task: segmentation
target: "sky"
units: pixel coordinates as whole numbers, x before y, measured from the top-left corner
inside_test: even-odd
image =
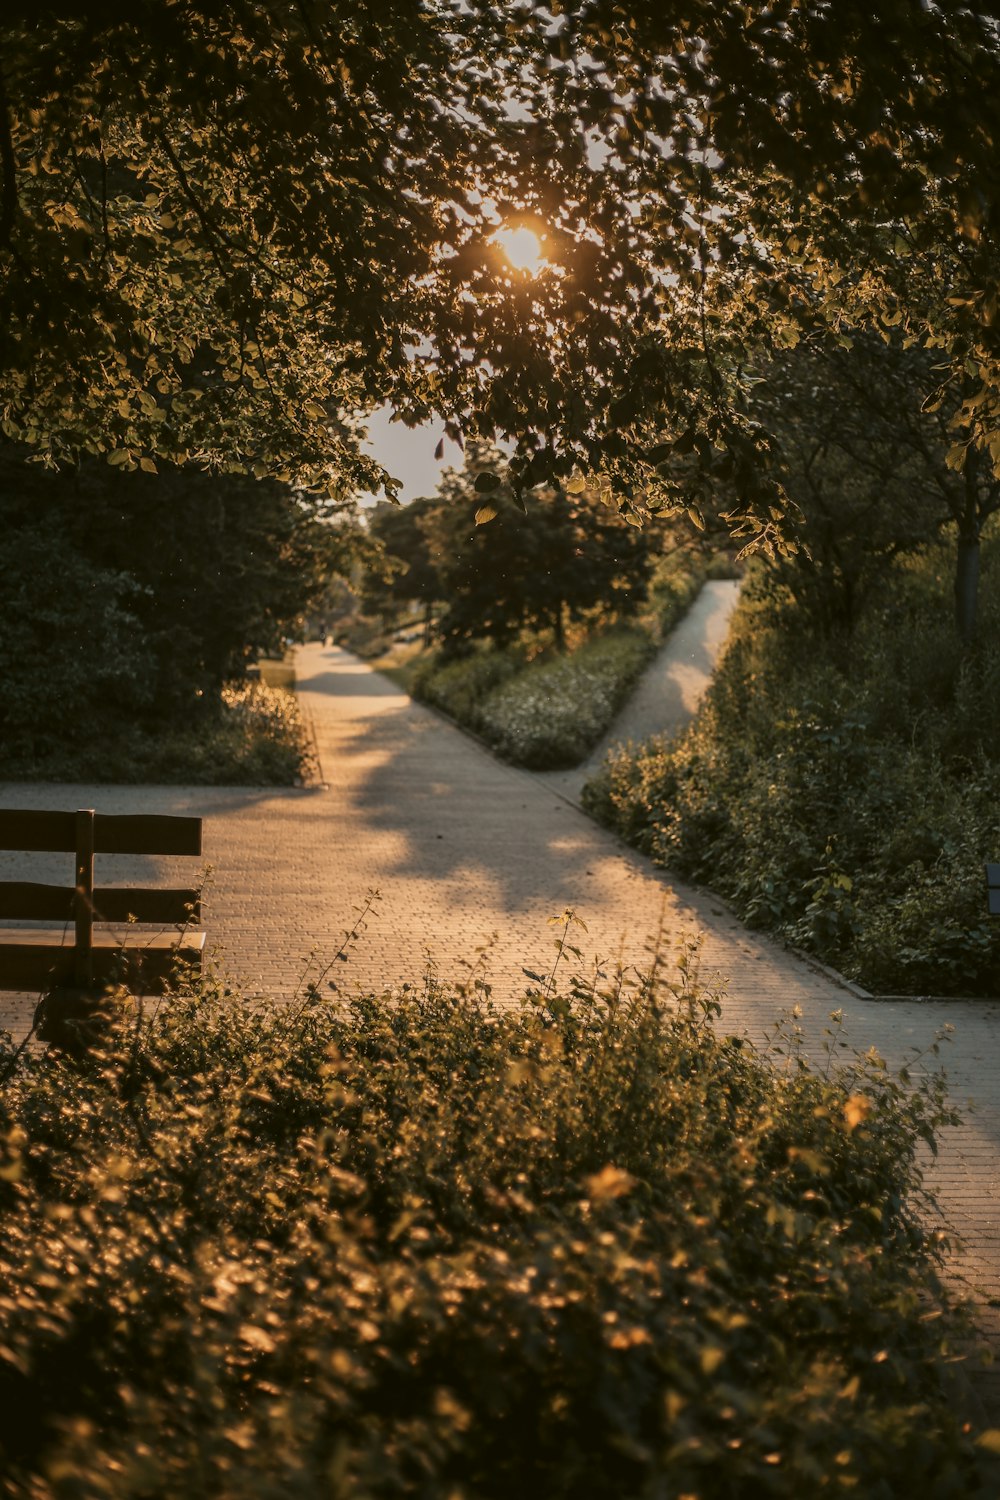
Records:
[[[368,425],[368,439],[364,446],[392,474],[403,481],[400,496],[403,501],[434,494],[441,475],[445,467],[461,467],[462,455],[457,446],[448,438],[444,439],[444,458],[438,462],[434,457],[434,451],[444,434],[443,423],[439,422],[414,429],[407,429],[403,424],[389,422],[389,408],[382,408],[373,415]],[[372,505],[385,496],[362,496],[362,506]]]
[[[461,468],[463,456],[457,445],[445,436],[443,423],[439,421],[414,430],[390,421],[388,406],[375,412],[368,424],[368,438],[363,446],[393,475],[403,481],[399,497],[404,502],[420,497],[432,495],[436,490],[442,471],[448,467]],[[544,260],[542,248],[534,232],[522,227],[499,230],[494,237],[502,246],[514,268],[533,275]],[[382,496],[361,496],[361,506],[374,505]],[[434,456],[438,442],[444,438],[444,456],[437,461]]]

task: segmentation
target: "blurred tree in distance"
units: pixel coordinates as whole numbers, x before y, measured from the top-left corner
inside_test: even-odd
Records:
[[[431,556],[437,560],[440,599],[446,603],[434,631],[452,651],[482,638],[503,646],[525,628],[550,631],[557,651],[563,649],[565,624],[596,610],[604,617],[625,618],[635,613],[644,599],[651,564],[648,534],[631,526],[586,490],[569,494],[564,488],[527,495],[519,504],[501,474],[505,467],[505,456],[485,443],[468,444],[464,469],[445,471],[437,504],[426,508],[417,523],[429,539]]]
[[[367,611],[380,613],[409,604],[422,606],[425,626],[429,625],[432,609],[442,595],[441,576],[424,523],[440,502],[432,497],[422,497],[402,505],[382,502],[367,513],[368,533],[382,550],[382,563],[366,570],[361,595],[362,607]]]

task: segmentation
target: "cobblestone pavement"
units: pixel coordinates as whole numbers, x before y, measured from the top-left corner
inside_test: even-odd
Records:
[[[638,963],[661,922],[672,942],[682,933],[703,933],[702,973],[727,985],[722,1025],[762,1040],[778,1016],[798,1006],[807,1047],[818,1050],[833,1010],[842,1010],[851,1045],[878,1048],[893,1064],[930,1043],[943,1023],[955,1028],[943,1052],[955,1099],[975,1103],[966,1123],[949,1134],[931,1175],[947,1218],[966,1240],[955,1270],[967,1279],[993,1335],[998,1331],[990,1301],[1000,1301],[1000,1226],[997,1213],[997,1159],[1000,1129],[1000,1005],[993,1003],[879,1003],[859,997],[826,974],[745,930],[711,894],[679,885],[586,818],[547,780],[499,764],[481,747],[340,649],[307,646],[299,655],[301,701],[314,726],[326,785],[310,790],[0,784],[0,806],[194,813],[206,818],[205,851],[213,872],[204,912],[214,963],[255,992],[291,997],[308,966],[329,962],[370,887],[381,890],[379,906],[350,961],[332,966],[340,987],[414,980],[430,954],[443,976],[460,975],[485,943],[496,999],[511,1002],[523,985],[522,965],[541,970],[553,960],[551,916],[571,906],[588,925],[580,943],[591,957]],[[98,880],[189,879],[186,860],[98,857]],[[0,878],[71,879],[70,857],[0,854]],[[30,1021],[32,996],[0,996],[0,1023],[22,1035]],[[975,1377],[992,1409],[997,1388],[986,1374]]]
[[[628,743],[638,744],[655,734],[673,734],[679,732],[692,716],[708,684],[728,632],[730,618],[741,588],[738,580],[708,581],[647,670],[612,726],[584,763],[570,770],[546,773],[547,782],[577,804],[585,782],[599,769],[610,748]]]

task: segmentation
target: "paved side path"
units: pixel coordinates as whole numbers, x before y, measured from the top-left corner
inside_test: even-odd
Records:
[[[706,583],[688,611],[645,672],[621,713],[584,763],[570,770],[544,773],[546,781],[578,805],[584,784],[595,774],[611,747],[630,742],[637,744],[657,733],[677,734],[689,721],[708,685],[728,631],[730,619],[740,592],[739,580],[717,580]]]
[[[430,952],[442,975],[458,975],[493,933],[490,963],[497,999],[510,1002],[523,986],[522,964],[541,971],[552,959],[550,916],[572,906],[589,925],[582,944],[592,956],[638,963],[662,920],[672,942],[681,933],[704,932],[703,972],[728,984],[722,1025],[761,1040],[779,1014],[799,1005],[808,1044],[817,1050],[831,1011],[842,1008],[852,1044],[877,1047],[894,1062],[929,1042],[942,1022],[956,1027],[946,1061],[957,1099],[974,1096],[977,1112],[947,1140],[934,1179],[949,1217],[969,1243],[959,1267],[975,1286],[980,1304],[1000,1298],[1000,1230],[996,1209],[1000,1105],[1000,1007],[994,1004],[878,1004],[860,1000],[805,964],[746,931],[708,894],[678,885],[587,819],[543,780],[499,764],[476,744],[344,652],[311,645],[299,655],[302,701],[314,724],[327,787],[311,790],[0,785],[0,805],[194,813],[206,817],[206,858],[214,868],[205,917],[216,962],[255,991],[291,997],[314,950],[320,963],[330,960],[368,887],[380,887],[383,898],[355,957],[333,966],[340,986],[414,980]],[[182,861],[98,857],[99,881],[187,877]],[[71,879],[68,857],[0,855],[0,878]],[[29,1024],[32,996],[0,996],[0,1021],[21,1033]]]

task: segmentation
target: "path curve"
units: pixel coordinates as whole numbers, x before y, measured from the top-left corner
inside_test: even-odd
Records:
[[[384,896],[356,952],[333,975],[342,988],[412,981],[422,972],[428,950],[443,977],[461,977],[494,932],[488,960],[498,1002],[512,1002],[524,986],[522,964],[541,972],[551,963],[554,931],[547,919],[571,906],[588,925],[580,943],[591,956],[642,964],[647,942],[663,923],[671,942],[683,933],[703,933],[702,973],[728,984],[721,1026],[762,1040],[779,1014],[800,1006],[807,1046],[819,1049],[831,1011],[842,1009],[851,1043],[877,1047],[893,1063],[929,1043],[942,1022],[956,1027],[946,1060],[957,1101],[974,1095],[978,1112],[948,1138],[933,1177],[947,1213],[969,1243],[961,1267],[977,1287],[980,1304],[1000,1298],[1000,1227],[996,1213],[1000,1135],[1000,1007],[993,1003],[875,1003],[857,998],[818,971],[744,928],[708,893],[680,885],[584,816],[542,778],[509,767],[344,651],[312,645],[299,654],[300,692],[316,731],[326,786],[315,790],[0,784],[0,806],[194,813],[206,818],[205,849],[215,873],[205,901],[205,923],[216,962],[252,992],[292,997],[312,951],[328,962],[370,886]],[[188,879],[183,861],[99,856],[100,880]],[[0,878],[72,879],[69,857],[1,855]],[[22,1034],[30,1020],[32,996],[0,996],[0,1023]]]
[[[549,784],[578,806],[583,786],[600,768],[609,749],[630,742],[637,745],[657,733],[673,735],[682,730],[696,710],[710,682],[717,661],[728,634],[731,617],[738,601],[741,580],[715,580],[707,582],[675,629],[669,635],[608,731],[582,764],[569,770],[541,773]]]

